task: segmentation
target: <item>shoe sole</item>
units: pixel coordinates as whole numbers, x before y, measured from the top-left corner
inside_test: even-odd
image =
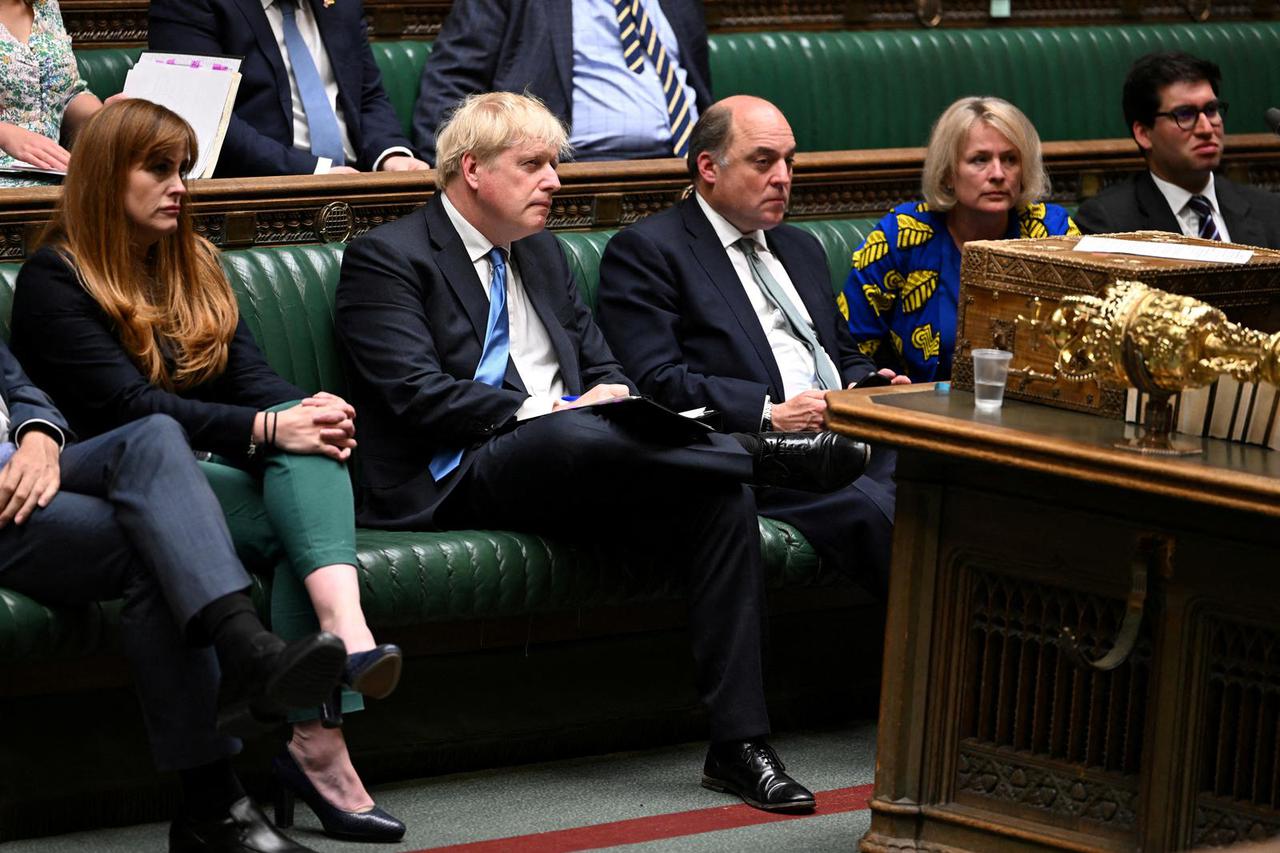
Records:
[[[757,801],[735,790],[725,782],[703,774],[701,785],[705,788],[718,792],[731,794],[740,798],[747,804],[760,810],[772,812],[810,811],[816,808],[816,801],[812,800],[778,804],[765,804]]]
[[[330,696],[346,662],[346,651],[341,643],[317,638],[313,647],[298,657],[288,669],[277,674],[258,699],[245,699],[220,710],[217,719],[217,731],[224,735],[244,739],[270,731],[286,723],[286,711],[318,706]]]
[[[368,697],[378,699],[386,698],[395,690],[401,675],[403,661],[401,655],[387,655],[364,671],[349,687],[353,690]]]
[[[317,639],[313,647],[296,659],[289,668],[279,673],[269,682],[262,698],[264,702],[279,706],[284,710],[300,709],[317,706],[328,698],[340,677],[346,662],[347,655],[343,643]]]

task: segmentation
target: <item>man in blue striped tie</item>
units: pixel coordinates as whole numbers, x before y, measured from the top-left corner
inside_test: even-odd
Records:
[[[1107,233],[1146,230],[1168,231],[1194,237],[1280,249],[1280,202],[1273,193],[1235,183],[1215,172],[1222,162],[1228,102],[1220,97],[1221,75],[1218,64],[1180,52],[1149,53],[1136,61],[1125,80],[1123,102],[1127,126],[1147,162],[1148,170],[1114,186],[1082,204],[1075,219],[1084,233]]]
[[[711,101],[707,38],[701,1],[690,0],[455,0],[426,64],[414,118],[413,138],[425,157],[434,158],[437,128],[450,108],[465,95],[486,91],[530,92],[543,100],[551,111],[571,126],[570,142],[579,161],[684,156],[691,127]]]
[[[770,727],[763,694],[762,651],[764,588],[756,503],[747,483],[765,482],[821,490],[840,489],[863,470],[867,448],[844,437],[708,433],[696,439],[614,419],[615,398],[635,393],[635,386],[621,370],[579,293],[557,239],[544,230],[566,137],[562,124],[534,99],[507,92],[468,97],[441,131],[436,194],[423,209],[367,232],[346,249],[336,300],[336,327],[352,368],[354,398],[361,412],[358,519],[365,526],[399,529],[507,529],[594,543],[643,570],[670,570],[688,589],[690,630],[700,693],[708,709],[711,741],[702,784],[733,793],[762,810],[813,809],[814,795],[790,777],[766,740]]]

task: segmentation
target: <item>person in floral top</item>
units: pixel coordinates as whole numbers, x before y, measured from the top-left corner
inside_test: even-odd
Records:
[[[102,106],[102,102],[87,90],[87,84],[79,75],[69,36],[66,32],[57,0],[0,0],[0,168],[9,167],[16,159],[44,169],[65,170],[69,159],[67,148],[79,127]],[[30,185],[41,181],[13,174],[0,173],[0,187]]]
[[[902,203],[886,214],[853,255],[853,267],[838,301],[861,351],[884,366],[907,374],[913,382],[949,379],[954,349],[962,246],[970,240],[1021,238],[1080,233],[1065,210],[1057,205],[1039,202],[1050,190],[1037,131],[1023,113],[1007,101],[992,97],[968,97],[951,104],[934,125],[926,155],[922,182],[925,201]]]

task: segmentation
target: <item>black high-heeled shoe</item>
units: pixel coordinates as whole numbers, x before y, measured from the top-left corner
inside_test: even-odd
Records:
[[[285,829],[293,826],[295,797],[302,799],[319,819],[326,835],[344,840],[361,841],[394,842],[401,839],[406,831],[405,824],[376,805],[368,812],[350,812],[341,810],[329,803],[317,790],[287,749],[273,760],[272,769],[278,785],[275,807],[275,823],[278,828]]]

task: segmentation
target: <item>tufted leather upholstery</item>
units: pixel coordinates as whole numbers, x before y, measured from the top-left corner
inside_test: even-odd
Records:
[[[1263,131],[1262,114],[1280,89],[1280,21],[1242,23],[1166,24],[1084,27],[735,33],[710,36],[711,64],[715,97],[747,92],[771,99],[789,116],[801,151],[923,146],[933,121],[946,105],[963,95],[994,94],[1010,99],[1029,115],[1044,140],[1127,137],[1119,103],[1122,80],[1131,61],[1147,51],[1177,47],[1219,62],[1225,79],[1224,98],[1232,104],[1228,127],[1233,132]],[[390,98],[407,131],[430,42],[401,40],[373,42],[372,48]],[[82,50],[76,56],[92,90],[103,97],[118,90],[139,48]]]
[[[989,29],[884,30],[820,33],[783,32],[716,35],[711,40],[712,76],[716,97],[748,92],[774,100],[788,116],[802,151],[924,146],[933,121],[950,102],[964,95],[993,94],[1008,98],[1028,114],[1044,140],[1063,140],[1128,136],[1119,104],[1123,79],[1132,60],[1151,50],[1180,48],[1220,63],[1225,83],[1223,95],[1233,109],[1227,125],[1232,132],[1263,131],[1262,115],[1280,87],[1280,69],[1273,59],[1280,51],[1280,23],[1227,23]]]
[[[401,120],[406,137],[410,136],[413,110],[419,93],[419,85],[423,67],[431,49],[432,42],[406,39],[395,41],[379,41],[371,44],[373,54],[381,72],[384,87],[398,116]]]
[[[135,63],[143,48],[104,48],[100,49],[77,50],[75,54],[80,76],[87,81],[89,89],[101,99],[122,91],[126,75]]]
[[[658,566],[613,565],[586,546],[547,540],[536,536],[496,531],[455,531],[444,533],[411,533],[364,530],[358,532],[362,602],[372,626],[397,627],[435,621],[510,617],[679,598],[681,584]],[[343,246],[332,244],[228,251],[222,255],[245,317],[272,365],[300,387],[346,393],[347,384],[330,320]],[[0,589],[0,661],[79,657],[112,646],[118,621],[117,603],[81,608],[48,608],[12,591]],[[787,525],[760,519],[761,544],[771,587],[839,583],[819,572],[817,557],[803,537]],[[583,294],[594,305],[598,282],[599,260],[612,231],[558,233]],[[833,269],[833,286],[843,281],[851,252],[873,223],[868,220],[801,223],[824,242]],[[20,264],[0,264],[0,326],[7,338],[13,285]]]

